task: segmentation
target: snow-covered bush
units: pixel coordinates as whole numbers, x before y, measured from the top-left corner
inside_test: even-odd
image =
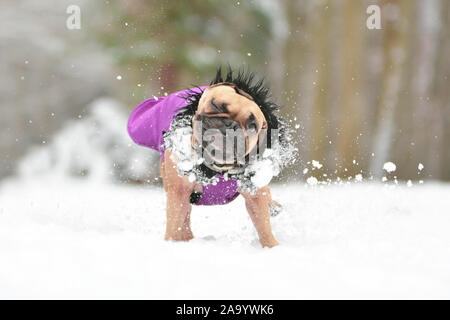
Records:
[[[51,175],[55,177],[79,176],[98,181],[107,182],[156,182],[159,175],[159,160],[158,153],[138,146],[129,138],[126,128],[127,122],[127,116],[116,101],[105,97],[94,102],[88,107],[90,111],[88,116],[82,119],[69,121],[60,132],[55,135],[52,140],[37,148],[33,148],[20,162],[18,166],[19,175],[24,178],[39,175]]]

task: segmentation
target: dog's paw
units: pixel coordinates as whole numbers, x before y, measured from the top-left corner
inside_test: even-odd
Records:
[[[256,238],[252,243],[252,245],[256,248],[272,248],[280,245],[280,244],[276,239],[272,238],[273,239],[259,239],[259,242]]]
[[[270,216],[273,217],[277,216],[278,215],[283,211],[283,206],[281,204],[276,201],[272,200],[272,201],[270,205]]]

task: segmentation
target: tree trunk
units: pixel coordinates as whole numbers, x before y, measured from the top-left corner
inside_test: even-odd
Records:
[[[382,6],[382,12],[384,39],[384,71],[382,89],[381,95],[377,112],[376,126],[374,134],[373,147],[374,156],[371,161],[370,172],[376,177],[380,177],[383,172],[383,163],[390,160],[395,127],[394,118],[395,110],[398,106],[402,79],[406,53],[408,24],[410,21],[413,5],[413,1],[404,1],[386,0]],[[393,13],[400,12],[396,14]]]
[[[359,158],[359,139],[361,131],[361,111],[364,107],[362,103],[361,94],[362,90],[362,63],[364,39],[364,33],[366,26],[365,19],[366,17],[363,2],[351,0],[344,0],[342,6],[343,22],[341,38],[342,40],[340,49],[342,61],[339,84],[341,88],[340,111],[339,118],[337,147],[339,164],[338,171],[339,176],[343,177],[353,175],[359,171],[352,161]]]

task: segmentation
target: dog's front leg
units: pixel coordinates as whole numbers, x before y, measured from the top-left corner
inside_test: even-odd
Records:
[[[165,240],[186,241],[193,239],[193,234],[190,227],[190,217],[192,205],[189,202],[189,196],[187,197],[187,202],[183,200],[185,200],[186,198],[183,192],[179,192],[176,188],[172,189],[170,188],[167,194],[167,208],[166,210],[167,216]]]
[[[166,211],[167,215],[165,240],[188,241],[194,237],[190,227],[190,216],[192,207],[190,203],[190,196],[195,186],[185,177],[179,176],[177,170],[175,161],[172,160],[170,153],[166,149],[165,156],[166,162],[162,164],[161,173],[167,194]]]
[[[270,219],[270,207],[272,200],[269,187],[267,186],[262,188],[258,189],[254,195],[246,192],[241,192],[241,193],[245,199],[246,208],[257,231],[261,245],[264,247],[273,247],[279,244],[273,235],[271,228]]]

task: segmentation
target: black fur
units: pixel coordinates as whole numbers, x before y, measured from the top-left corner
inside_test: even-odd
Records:
[[[192,204],[196,204],[200,199],[202,195],[202,193],[200,192],[192,192],[190,196],[190,203]]]
[[[276,114],[280,107],[270,100],[270,91],[263,79],[256,81],[254,73],[242,70],[235,72],[229,67],[225,75],[222,74],[222,68],[218,67],[215,78],[211,81],[210,85],[212,85],[223,82],[231,83],[251,96],[255,102],[260,108],[268,124],[267,139],[267,147],[271,148],[271,129],[279,129],[279,140],[282,144],[284,142],[285,134],[284,126],[281,117]],[[185,98],[188,103],[186,107],[182,108],[175,118],[175,120],[189,116],[194,116],[198,108],[198,105],[203,92],[198,86],[197,89],[198,91],[190,90]]]

